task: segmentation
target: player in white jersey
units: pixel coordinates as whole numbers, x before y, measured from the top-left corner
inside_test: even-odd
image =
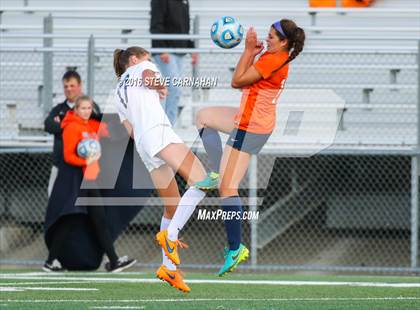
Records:
[[[151,62],[149,53],[141,47],[131,47],[124,50],[117,49],[114,53],[114,68],[119,81],[115,91],[115,102],[121,121],[135,141],[136,148],[150,174],[155,186],[164,202],[165,207],[161,225],[161,231],[157,234],[156,239],[163,249],[163,264],[157,271],[158,277],[185,292],[190,290],[183,280],[176,267],[180,262],[177,249],[178,245],[182,247],[177,235],[206,194],[202,191],[191,186],[181,198],[174,176],[174,171],[178,172],[190,186],[207,178],[206,171],[199,160],[183,142],[173,130],[169,121],[160,103],[160,97],[165,95],[166,88],[160,79],[160,75],[156,66]],[[217,187],[216,181],[213,188]]]

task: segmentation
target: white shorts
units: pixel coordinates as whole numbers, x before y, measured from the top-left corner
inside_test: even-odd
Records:
[[[140,138],[136,143],[136,148],[141,158],[149,172],[165,164],[165,161],[156,156],[159,152],[167,146],[172,143],[184,143],[182,139],[178,136],[170,126],[159,125],[150,129],[140,137]]]

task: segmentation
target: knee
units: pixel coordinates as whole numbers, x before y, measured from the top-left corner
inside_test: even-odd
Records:
[[[204,128],[205,127],[211,127],[211,125],[209,126],[209,123],[211,123],[210,116],[211,118],[211,110],[208,108],[203,108],[199,110],[196,115],[196,125],[198,129]]]
[[[203,109],[202,109],[198,111],[196,115],[195,122],[197,128],[200,129],[205,127],[204,114]]]

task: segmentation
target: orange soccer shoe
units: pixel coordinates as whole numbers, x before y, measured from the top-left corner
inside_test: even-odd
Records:
[[[180,263],[180,259],[178,253],[177,247],[179,246],[182,248],[187,248],[188,246],[178,240],[173,241],[169,240],[167,230],[164,230],[157,233],[156,238],[157,243],[162,247],[166,255],[175,265],[179,265]]]
[[[167,282],[172,286],[185,293],[186,293],[190,292],[190,288],[186,285],[184,281],[181,273],[180,270],[178,270],[172,271],[166,268],[166,266],[162,265],[161,266],[156,272],[156,276],[160,279]]]

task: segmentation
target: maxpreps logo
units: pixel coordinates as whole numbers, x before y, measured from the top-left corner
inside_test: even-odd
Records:
[[[200,209],[198,213],[197,219],[200,220],[208,220],[212,221],[223,220],[234,220],[232,219],[241,220],[239,219],[246,220],[258,220],[259,216],[259,211],[245,211],[241,212],[233,211],[225,211],[220,209],[212,211],[207,210],[203,209]]]

